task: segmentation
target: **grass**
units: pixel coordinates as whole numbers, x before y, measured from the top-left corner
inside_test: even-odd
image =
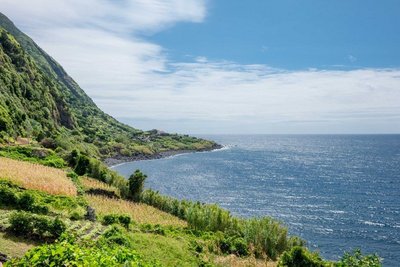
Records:
[[[24,237],[18,237],[8,234],[9,233],[0,232],[0,251],[10,257],[21,257],[30,249],[38,245],[40,244],[33,241],[24,240]]]
[[[8,180],[25,188],[30,189],[39,190],[54,195],[58,195],[77,196],[77,190],[72,181],[68,178],[63,170],[32,163],[0,157],[0,177],[3,179]]]
[[[105,183],[95,179],[88,177],[81,177],[80,180],[84,190],[87,191],[93,189],[98,189],[106,191],[113,192],[115,195],[120,196],[120,190],[117,188],[113,186],[111,186]]]
[[[277,262],[272,261],[268,261],[254,258],[255,257],[248,257],[244,258],[238,257],[234,255],[228,255],[224,256],[217,256],[214,260],[214,264],[219,267],[229,267],[227,266],[234,267],[247,267],[251,266],[256,267],[275,267],[277,266]]]
[[[109,214],[126,214],[130,215],[132,219],[136,222],[140,224],[148,223],[149,224],[159,224],[165,226],[169,225],[172,226],[187,226],[186,222],[174,216],[159,210],[155,208],[148,205],[139,203],[135,203],[121,199],[111,198],[99,195],[86,195],[85,198],[89,204],[91,206],[95,209],[98,215],[103,216]]]
[[[193,252],[189,248],[189,244],[186,240],[163,236],[154,234],[138,233],[134,233],[130,235],[132,242],[133,249],[139,252],[145,259],[150,260],[155,260],[159,262],[164,266],[198,266],[198,260]]]

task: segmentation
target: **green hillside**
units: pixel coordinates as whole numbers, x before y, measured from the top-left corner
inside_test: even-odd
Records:
[[[7,17],[0,13],[0,32],[1,36],[0,45],[0,141],[4,143],[15,141],[19,136],[37,141],[50,148],[58,148],[69,151],[75,148],[91,156],[104,158],[113,157],[132,157],[140,155],[153,155],[163,151],[178,150],[205,150],[217,147],[214,142],[181,135],[163,133],[159,131],[142,131],[123,124],[101,111],[79,86],[64,70],[59,64],[35,44],[33,40],[19,30],[15,26]]]

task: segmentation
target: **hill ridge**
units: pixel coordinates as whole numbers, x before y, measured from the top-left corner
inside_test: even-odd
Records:
[[[18,136],[27,137],[38,142],[42,142],[50,148],[60,147],[66,151],[70,151],[75,148],[89,155],[104,159],[114,157],[131,159],[143,155],[150,157],[166,151],[189,150],[207,150],[219,147],[215,142],[182,135],[161,133],[158,131],[142,131],[122,123],[102,111],[56,61],[35,43],[32,39],[17,28],[5,15],[0,13],[0,28],[4,28],[1,33],[2,37],[0,48],[3,63],[0,67],[0,81],[2,89],[0,93],[0,114],[4,124],[2,128],[0,123],[0,143],[15,140]]]

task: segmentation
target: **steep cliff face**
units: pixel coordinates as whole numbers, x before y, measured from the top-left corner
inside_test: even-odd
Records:
[[[46,138],[51,138],[55,145],[61,149],[69,150],[76,148],[91,155],[100,157],[131,156],[146,154],[150,155],[165,151],[186,149],[190,150],[209,149],[215,146],[215,143],[197,138],[172,134],[157,134],[157,131],[144,132],[119,122],[99,109],[90,98],[53,58],[46,53],[30,38],[19,30],[7,17],[0,13],[0,123],[0,141],[4,143],[19,136],[28,137],[39,142]]]

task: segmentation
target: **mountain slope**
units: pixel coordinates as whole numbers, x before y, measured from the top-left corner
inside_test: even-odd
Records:
[[[134,157],[140,155],[154,155],[164,151],[177,150],[205,150],[217,147],[214,142],[192,137],[162,133],[155,131],[144,132],[121,123],[99,109],[72,78],[68,75],[60,65],[46,53],[30,38],[19,30],[7,17],[0,13],[0,26],[1,30],[0,51],[0,139],[6,142],[19,136],[33,139],[51,147],[58,147],[69,151],[76,148],[89,155],[103,158],[114,157]]]

